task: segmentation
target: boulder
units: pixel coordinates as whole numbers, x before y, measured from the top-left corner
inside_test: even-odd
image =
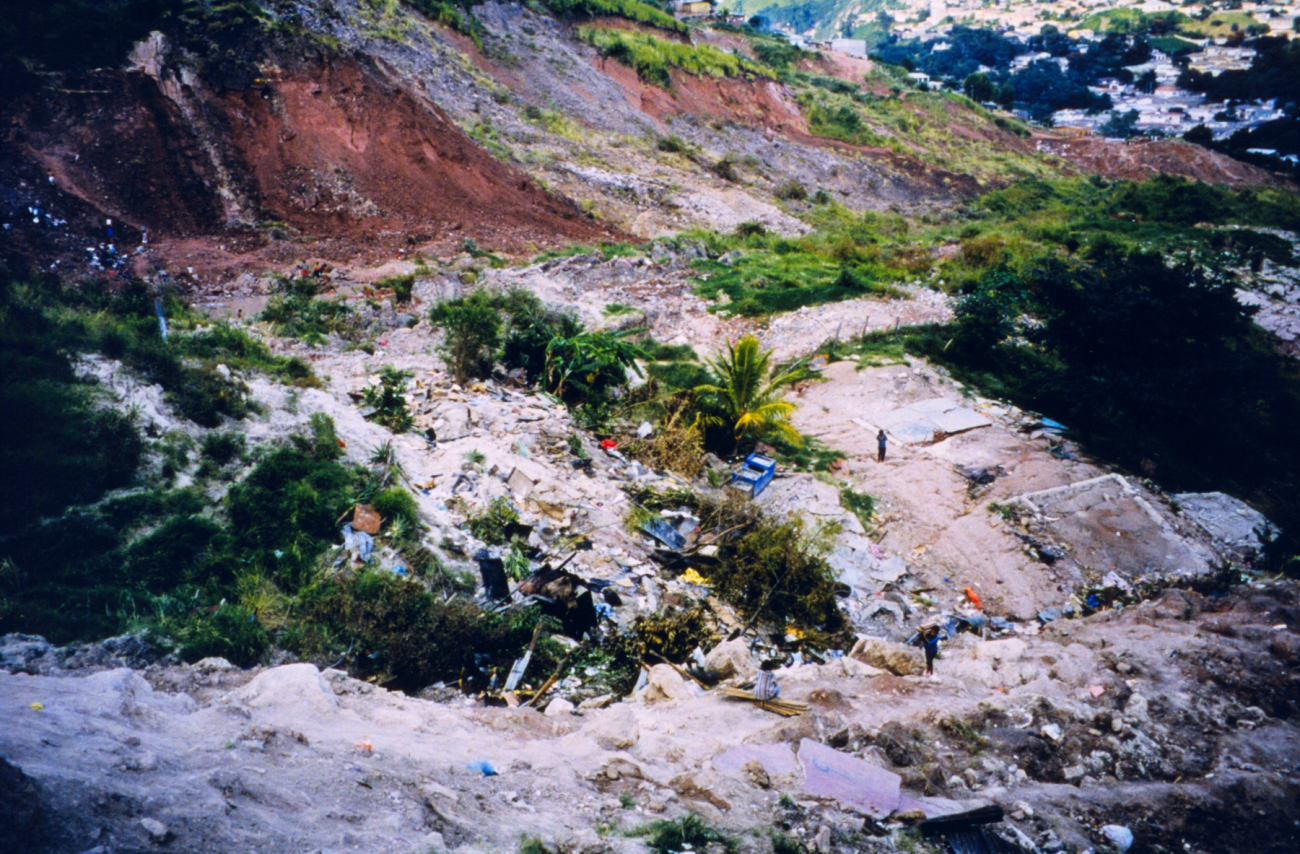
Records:
[[[849,653],[851,657],[868,665],[882,669],[896,675],[903,676],[924,672],[924,662],[920,650],[905,645],[872,638],[860,638]]]
[[[645,693],[645,702],[672,701],[685,700],[691,698],[691,693],[683,677],[671,666],[664,664],[660,664],[651,668]]]
[[[557,697],[550,702],[546,707],[544,714],[548,717],[554,717],[572,714],[576,707],[569,701],[563,698]]]
[[[603,749],[611,751],[626,750],[635,746],[639,740],[639,726],[636,716],[631,708],[625,704],[620,703],[588,716],[595,719],[590,732],[599,746]]]
[[[756,674],[758,669],[746,641],[742,638],[722,642],[705,656],[705,666],[722,678],[740,677],[744,679],[751,678]]]
[[[285,706],[295,705],[311,711],[327,711],[339,708],[337,698],[325,679],[313,664],[298,663],[271,668],[261,673],[236,693],[236,697],[252,707]]]

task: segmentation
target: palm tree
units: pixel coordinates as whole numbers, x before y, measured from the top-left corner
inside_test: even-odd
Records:
[[[711,412],[702,417],[704,423],[731,428],[735,441],[776,433],[794,445],[802,445],[802,438],[788,421],[797,406],[782,399],[785,389],[805,377],[804,364],[800,362],[780,372],[775,372],[770,363],[773,350],[761,350],[758,339],[748,334],[735,343],[729,343],[726,351],[706,361],[716,383],[697,386],[694,390]]]

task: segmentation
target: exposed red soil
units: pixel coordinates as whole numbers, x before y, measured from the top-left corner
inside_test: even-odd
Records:
[[[1059,156],[1069,161],[1082,171],[1113,178],[1140,180],[1160,174],[1178,175],[1207,183],[1238,187],[1252,185],[1290,185],[1286,179],[1268,171],[1192,144],[1167,140],[1126,143],[1109,142],[1096,137],[1066,139],[1041,136],[1036,140],[1039,150]]]
[[[437,246],[472,238],[486,247],[510,252],[559,243],[621,237],[565,199],[548,194],[523,172],[498,161],[472,141],[437,106],[417,99],[392,83],[381,68],[351,57],[334,56],[267,66],[254,88],[217,93],[168,73],[155,77],[138,70],[99,72],[24,96],[0,107],[0,120],[9,131],[0,144],[9,192],[25,196],[20,183],[37,177],[48,205],[78,212],[66,231],[99,239],[103,218],[114,218],[119,242],[133,247],[144,227],[166,261],[182,263],[210,255],[254,266],[309,251],[337,260],[385,257],[408,245]],[[255,225],[267,220],[286,224],[278,233]],[[35,242],[25,241],[36,255],[44,254]]]
[[[633,106],[658,120],[683,113],[777,131],[783,134],[808,135],[807,123],[785,87],[772,80],[700,77],[675,69],[671,70],[672,92],[643,82],[634,70],[614,60],[595,57],[592,64],[617,82]]]
[[[499,162],[467,137],[438,106],[420,102],[353,60],[335,60],[314,68],[268,72],[263,88],[228,94],[220,104],[229,117],[231,141],[249,168],[264,205],[290,223],[308,232],[334,236],[374,234],[394,230],[442,233],[460,227],[469,235],[503,247],[561,237],[588,240],[608,236],[608,230],[591,220],[569,201],[547,195],[525,173]]]
[[[836,78],[856,84],[865,89],[863,77],[876,67],[872,61],[848,56],[844,54],[828,52],[819,52],[816,58],[805,60],[800,64],[800,70],[807,73]]]

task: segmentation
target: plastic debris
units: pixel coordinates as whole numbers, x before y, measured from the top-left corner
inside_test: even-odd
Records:
[[[679,577],[681,581],[702,586],[707,586],[711,583],[709,579],[700,575],[694,567],[690,567]]]
[[[976,609],[982,610],[982,605],[979,595],[968,585],[964,590],[965,595],[967,598]]]
[[[742,467],[733,473],[731,484],[742,489],[748,489],[751,497],[758,497],[770,483],[774,476],[777,463],[772,458],[756,453],[751,453],[746,459]]]
[[[29,708],[34,711],[43,711],[44,707],[42,703],[38,702],[33,702],[29,704]]]
[[[370,560],[374,546],[374,540],[369,534],[353,530],[352,524],[345,524],[342,529],[344,540],[344,546],[347,550],[356,552],[361,561],[366,562]]]
[[[661,542],[672,550],[680,550],[686,546],[686,538],[663,518],[655,518],[645,522],[642,526],[643,531]]]
[[[468,763],[466,767],[470,770],[479,772],[484,776],[495,776],[499,773],[490,762],[482,760]]]

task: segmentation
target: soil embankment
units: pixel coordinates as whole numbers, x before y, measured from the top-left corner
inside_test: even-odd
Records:
[[[337,53],[305,52],[263,60],[259,77],[241,89],[208,85],[191,68],[173,62],[164,39],[156,36],[139,47],[128,70],[94,72],[28,92],[3,110],[10,131],[4,144],[9,183],[30,188],[30,179],[38,176],[49,207],[82,208],[117,221],[119,235],[137,235],[146,228],[154,238],[219,238],[223,251],[258,254],[284,235],[326,243],[312,251],[340,258],[386,253],[400,245],[463,242],[467,237],[494,249],[518,250],[528,246],[601,239],[615,234],[567,200],[544,191],[528,175],[494,158],[459,129],[437,105],[408,93],[375,61]]]

